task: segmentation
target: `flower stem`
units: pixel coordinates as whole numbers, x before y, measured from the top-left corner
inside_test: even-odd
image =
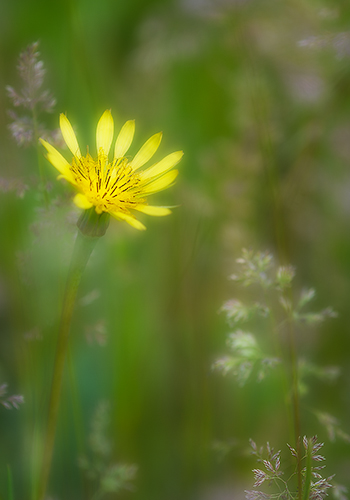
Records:
[[[77,237],[70,267],[64,296],[60,326],[58,334],[54,367],[50,397],[47,423],[42,460],[41,473],[39,483],[38,500],[44,500],[51,467],[54,445],[61,390],[65,360],[67,351],[72,316],[74,309],[77,293],[81,278],[84,270],[98,238],[85,236],[79,231]]]

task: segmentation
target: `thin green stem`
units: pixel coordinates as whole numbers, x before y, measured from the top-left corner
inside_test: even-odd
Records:
[[[305,476],[304,489],[302,497],[302,500],[308,500],[309,498],[311,486],[312,472],[312,444],[311,440],[308,440],[308,444],[306,458]]]
[[[292,386],[292,396],[294,420],[294,428],[297,457],[297,471],[298,493],[299,500],[302,500],[302,484],[301,443],[300,439],[301,433],[300,412],[299,389],[299,385],[298,362],[296,346],[294,324],[291,314],[289,314],[288,329],[288,335],[290,359],[291,364]]]
[[[7,473],[8,491],[8,500],[13,500],[14,498],[13,484],[13,480],[12,473],[10,465],[7,465]]]
[[[264,301],[270,312],[269,317],[271,337],[274,350],[276,357],[282,361],[278,366],[279,371],[281,375],[280,381],[281,380],[285,410],[288,424],[288,428],[291,439],[294,433],[293,422],[294,418],[292,406],[288,397],[289,392],[288,373],[284,362],[285,356],[282,349],[279,331],[285,321],[288,322],[288,319],[285,320],[277,324],[276,319],[273,314],[274,311],[272,303],[269,297],[268,291],[266,287],[262,287]]]
[[[75,245],[65,291],[60,326],[58,334],[54,367],[49,406],[46,433],[45,437],[40,481],[39,483],[38,500],[44,500],[51,467],[59,406],[63,375],[64,367],[68,344],[72,315],[73,313],[78,289],[83,272],[98,238],[88,237],[82,235],[79,230]]]

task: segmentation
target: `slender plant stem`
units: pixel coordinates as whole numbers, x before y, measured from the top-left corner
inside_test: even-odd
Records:
[[[305,472],[305,476],[304,489],[302,497],[302,500],[308,500],[310,495],[311,482],[312,476],[312,442],[309,438],[308,442],[307,453]]]
[[[7,466],[7,473],[8,491],[8,500],[13,500],[14,498],[13,484],[13,480],[11,468],[8,464]]]
[[[289,392],[289,386],[288,375],[285,364],[282,362],[284,358],[279,332],[279,327],[282,325],[278,325],[274,316],[273,311],[274,310],[273,305],[269,297],[268,290],[265,286],[262,286],[263,295],[263,301],[267,306],[270,312],[268,316],[270,325],[270,335],[272,344],[274,349],[275,355],[281,362],[276,366],[282,376],[280,377],[283,394],[283,398],[288,426],[289,433],[292,439],[294,436],[294,428],[293,424],[294,420],[292,405],[288,397]]]
[[[87,237],[83,235],[79,231],[77,237],[70,267],[64,296],[60,326],[58,334],[54,367],[50,397],[46,432],[45,436],[41,474],[39,482],[38,500],[44,500],[50,472],[53,453],[58,414],[63,375],[64,367],[68,344],[72,315],[73,313],[78,289],[83,272],[95,245],[98,239],[97,237]]]
[[[298,491],[298,496],[299,500],[302,500],[302,485],[301,442],[300,438],[301,434],[300,411],[299,392],[298,369],[298,361],[296,349],[295,334],[293,322],[293,319],[290,314],[288,321],[288,335],[290,356],[292,376],[292,396],[294,419],[294,424],[295,440],[297,456],[297,469]]]

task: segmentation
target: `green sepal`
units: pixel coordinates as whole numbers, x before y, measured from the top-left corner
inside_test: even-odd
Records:
[[[83,211],[77,223],[79,229],[83,235],[91,237],[100,237],[104,235],[109,225],[110,215],[106,212],[102,212],[101,214],[97,214],[94,207]]]

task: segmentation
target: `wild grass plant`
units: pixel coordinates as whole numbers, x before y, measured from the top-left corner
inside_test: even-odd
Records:
[[[321,464],[326,458],[319,453],[324,444],[317,441],[317,436],[302,436],[302,411],[312,412],[317,420],[322,423],[322,411],[308,407],[304,408],[302,398],[306,396],[309,390],[309,376],[316,377],[325,382],[331,382],[340,374],[336,366],[316,366],[302,355],[303,350],[303,339],[307,334],[307,330],[315,327],[329,318],[337,317],[336,313],[330,306],[318,312],[309,311],[310,305],[315,296],[315,289],[303,289],[298,296],[293,286],[295,270],[292,266],[276,266],[272,255],[268,252],[262,253],[244,249],[241,257],[237,259],[237,273],[230,276],[230,279],[252,290],[252,302],[247,304],[235,299],[229,300],[223,305],[222,309],[232,330],[227,339],[230,354],[217,360],[212,367],[225,375],[232,374],[242,387],[253,376],[260,385],[272,370],[278,370],[283,383],[283,391],[281,395],[286,407],[286,424],[290,426],[289,433],[293,447],[286,442],[295,465],[288,464],[286,471],[281,464],[281,450],[275,452],[268,442],[265,450],[250,439],[252,453],[264,469],[252,469],[255,477],[254,487],[260,487],[267,484],[276,488],[271,494],[270,490],[246,490],[246,498],[250,500],[274,498],[299,499],[321,499],[328,495],[328,489],[333,487],[332,481],[335,474],[323,478],[321,472],[325,465]],[[350,436],[341,429],[337,436],[350,444]],[[249,330],[252,325],[258,330],[255,334]],[[334,432],[328,436],[335,439]]]

